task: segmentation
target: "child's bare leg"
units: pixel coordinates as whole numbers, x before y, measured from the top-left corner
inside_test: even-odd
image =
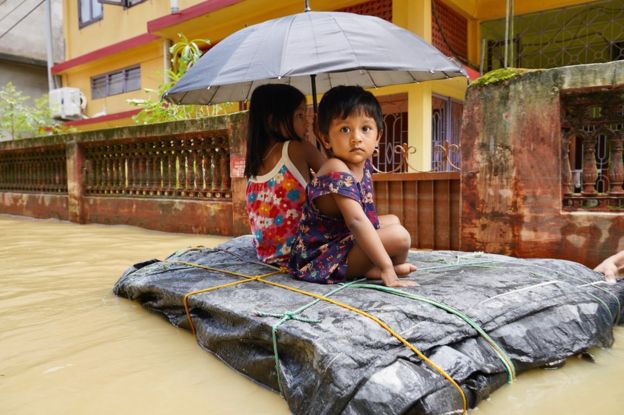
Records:
[[[406,263],[407,256],[411,243],[411,237],[405,228],[399,224],[393,224],[377,230],[379,236],[386,251],[393,262],[397,276],[405,276],[417,269],[414,265]],[[370,278],[380,278],[380,270],[372,263],[368,257],[357,244],[356,242],[348,255],[347,260],[348,265],[347,270],[347,276],[352,277],[365,275]]]
[[[378,216],[380,227],[380,228],[384,228],[393,225],[400,225],[400,221],[398,217],[396,215],[390,214],[385,214],[387,215],[382,215]]]

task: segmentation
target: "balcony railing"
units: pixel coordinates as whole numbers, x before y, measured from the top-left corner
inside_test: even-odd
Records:
[[[562,94],[562,184],[563,206],[564,210],[586,210],[616,212],[624,212],[624,192],[623,188],[624,176],[623,150],[624,136],[624,88],[604,88],[585,91],[575,91]]]

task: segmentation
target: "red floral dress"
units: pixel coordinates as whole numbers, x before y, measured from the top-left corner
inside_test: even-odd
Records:
[[[305,198],[305,180],[288,156],[288,141],[283,146],[281,159],[270,172],[264,175],[250,178],[247,185],[246,194],[246,208],[254,239],[258,259],[268,263],[285,266],[288,260],[291,248],[299,222],[302,208]]]
[[[354,237],[342,218],[329,217],[318,211],[313,203],[316,198],[331,193],[336,193],[357,201],[361,204],[363,210],[375,228],[379,229],[379,221],[374,204],[372,181],[372,165],[367,161],[361,182],[357,182],[354,176],[348,173],[338,172],[332,172],[326,175],[315,177],[308,185],[306,189],[307,200],[304,205],[301,220],[288,264],[291,274],[296,278],[311,282],[330,284],[346,280],[347,256],[354,244]]]

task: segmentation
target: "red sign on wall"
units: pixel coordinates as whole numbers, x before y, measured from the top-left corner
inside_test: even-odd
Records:
[[[231,154],[230,159],[230,177],[235,178],[240,178],[244,177],[245,165],[245,158],[240,155]]]

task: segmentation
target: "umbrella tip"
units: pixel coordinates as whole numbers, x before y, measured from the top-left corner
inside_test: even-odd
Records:
[[[305,0],[304,5],[304,12],[310,12],[311,10],[309,3],[309,0]]]

